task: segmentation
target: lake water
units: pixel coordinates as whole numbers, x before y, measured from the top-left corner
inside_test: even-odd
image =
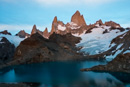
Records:
[[[14,66],[9,69],[10,70],[5,69],[0,71],[0,83],[5,83],[28,82],[34,82],[38,84],[38,85],[34,87],[130,87],[130,76],[129,74],[121,73],[109,73],[91,72],[81,72],[80,69],[84,68],[88,68],[96,65],[103,64],[101,65],[108,63],[104,61],[82,61],[78,62],[76,61],[70,62],[70,61],[68,62],[50,62],[35,64],[24,65]]]

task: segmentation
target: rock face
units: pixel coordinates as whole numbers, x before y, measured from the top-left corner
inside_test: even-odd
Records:
[[[81,71],[98,71],[105,72],[103,71],[116,72],[121,72],[130,73],[130,53],[125,54],[119,55],[117,57],[106,65],[99,65],[91,68],[85,69],[81,69]]]
[[[115,57],[117,58],[115,58],[110,62],[106,65],[101,65],[97,66],[87,69],[82,69],[82,71],[99,71],[104,72],[102,71],[117,72],[121,72],[130,73],[130,41],[129,43],[130,37],[129,39],[130,35],[130,31],[127,31],[127,32],[117,37],[112,40],[110,45],[111,49],[109,49],[109,50],[105,52],[95,56],[95,57],[99,57],[100,58],[106,56],[110,57],[109,56],[109,55]],[[112,48],[111,46],[114,44],[114,45]]]
[[[53,34],[55,32],[57,34],[64,35],[68,33],[75,34],[79,34],[79,35],[83,33],[87,27],[86,23],[84,19],[83,15],[81,15],[79,11],[75,11],[77,12],[72,16],[71,21],[70,23],[65,24],[61,21],[57,20],[57,17],[55,17],[52,23],[52,29],[50,33],[51,34]]]
[[[22,30],[15,35],[18,36],[21,38],[26,38],[30,36],[30,35],[23,30]]]
[[[83,15],[81,15],[79,11],[75,11],[77,12],[72,16],[71,21],[71,22],[75,23],[79,26],[86,26],[86,23],[84,19]]]
[[[127,32],[123,34],[118,36],[112,40],[110,45],[111,49],[110,49],[107,51],[99,55],[105,56],[104,55],[109,57],[109,55],[112,56],[116,57],[117,55],[121,55],[122,53],[122,55],[128,52],[129,50],[130,52],[130,41],[129,43],[130,37],[129,39],[130,35],[130,31],[127,31]],[[115,45],[112,47],[113,43]]]
[[[7,31],[8,30],[3,30],[5,31],[0,32],[0,34],[10,35],[12,34]]]
[[[12,59],[14,54],[15,48],[15,46],[8,41],[5,37],[1,37],[3,38],[0,38],[0,64],[7,62]]]
[[[113,28],[120,28],[122,27],[118,24],[112,21],[107,21],[109,22],[105,22],[106,27],[107,26],[111,26]]]
[[[77,47],[76,49],[75,44],[79,42],[80,40],[80,38],[72,36],[71,34],[64,35],[60,35],[53,33],[50,37],[49,39],[46,39],[42,37],[39,33],[35,33],[37,34],[34,34],[30,37],[21,42],[19,46],[17,48],[15,53],[14,60],[16,64],[30,63],[34,63],[48,61],[65,60],[70,60],[75,59],[80,57],[80,56],[77,52]]]
[[[99,26],[104,25],[101,19],[97,21],[96,20],[96,24],[99,24]]]
[[[47,39],[49,38],[49,33],[47,27],[43,32],[43,37]]]
[[[53,21],[52,24],[52,29],[50,33],[50,34],[54,34],[52,33],[56,32],[58,26],[57,17],[58,16],[55,16]]]
[[[129,43],[130,37],[129,39],[130,35],[130,31],[129,31],[125,32],[125,33],[118,36],[112,40],[109,46],[110,50],[109,48],[108,50],[101,53],[93,56],[93,57],[98,58],[104,58],[105,60],[105,58],[109,59],[114,58],[118,55],[122,55],[126,53],[129,53],[130,51],[130,41]]]
[[[36,25],[34,25],[32,29],[31,34],[32,35],[38,32],[40,35],[43,35],[43,32],[37,29]]]

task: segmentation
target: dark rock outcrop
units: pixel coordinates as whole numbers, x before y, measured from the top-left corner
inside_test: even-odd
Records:
[[[77,53],[77,49],[78,50],[75,46],[75,44],[79,42],[80,40],[80,38],[72,36],[71,34],[63,35],[59,35],[54,33],[48,38],[50,39],[47,39],[43,38],[40,34],[36,33],[37,34],[34,34],[30,37],[21,42],[19,46],[17,47],[14,57],[15,64],[33,63],[42,62],[48,61],[65,60],[73,60],[80,57],[81,55]]]
[[[20,31],[15,35],[18,36],[21,38],[25,38],[31,36],[23,30]]]
[[[15,46],[8,41],[5,37],[2,37],[2,39],[0,38],[1,39],[0,42],[0,64],[5,63],[12,59],[14,54],[15,48]]]
[[[0,34],[10,35],[12,34],[7,31],[8,30],[3,30],[5,31],[0,32]]]
[[[0,87],[38,87],[42,84],[39,83],[0,83]]]
[[[106,71],[113,72],[121,72],[130,73],[130,53],[125,54],[119,55],[118,56],[106,65],[99,65],[91,68],[85,69],[81,69],[81,71],[97,71],[102,72]]]

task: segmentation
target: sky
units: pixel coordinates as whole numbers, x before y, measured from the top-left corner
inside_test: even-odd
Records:
[[[65,23],[69,22],[71,21],[71,17],[77,10],[81,11],[79,12],[84,15],[85,20],[87,24],[92,24],[96,22],[97,20],[102,19],[103,22],[112,20],[120,24],[124,27],[130,27],[130,0],[0,0],[0,31],[5,30],[7,30],[13,34],[15,34],[21,30],[25,30],[26,32],[30,33],[32,28],[34,24],[36,24],[38,29],[42,31],[47,27],[50,32],[51,28],[51,25],[54,17],[57,16],[58,20],[62,21]]]

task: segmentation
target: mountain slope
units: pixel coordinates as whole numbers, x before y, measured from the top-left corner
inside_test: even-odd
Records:
[[[95,27],[91,29],[91,32],[90,30],[86,31],[87,32],[80,35],[79,34],[78,37],[82,37],[80,38],[82,39],[80,43],[77,44],[77,47],[81,47],[83,48],[79,51],[81,52],[85,52],[85,54],[93,55],[98,54],[99,54],[106,51],[110,49],[110,48],[109,46],[112,40],[119,35],[120,35],[126,32],[127,30],[122,31],[122,32],[118,29],[111,29],[111,26],[101,25],[101,27],[99,24],[95,25]],[[76,36],[78,35],[76,35],[74,35]]]

